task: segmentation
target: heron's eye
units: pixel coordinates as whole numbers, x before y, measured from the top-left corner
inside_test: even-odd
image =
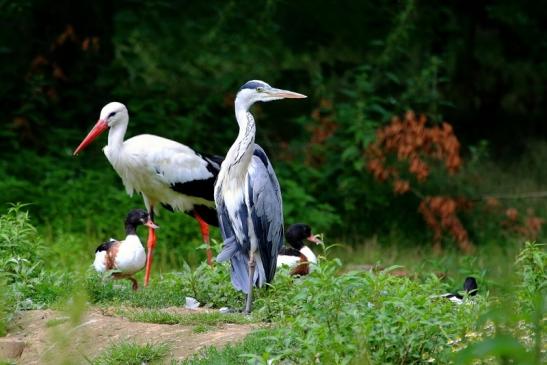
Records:
[[[257,87],[256,89],[257,93],[258,91],[259,93],[264,91],[264,88],[262,87]]]
[[[114,116],[115,114],[116,116],[116,112],[111,112],[108,116],[108,118],[110,118]]]

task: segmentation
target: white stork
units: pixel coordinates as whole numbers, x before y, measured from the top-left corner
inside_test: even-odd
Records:
[[[218,222],[213,195],[215,182],[223,158],[216,156],[201,154],[182,144],[162,137],[146,134],[136,136],[124,141],[124,136],[129,122],[128,109],[120,102],[111,102],[102,108],[99,120],[74,152],[75,156],[109,127],[108,143],[103,150],[107,158],[122,180],[128,194],[131,195],[135,192],[141,193],[146,207],[152,220],[160,204],[172,211],[181,211],[191,215],[199,222],[204,242],[209,246],[209,234],[208,225],[218,226]],[[148,285],[154,248],[156,244],[155,230],[150,228],[147,244],[148,248],[145,278],[145,286]],[[209,247],[207,251],[208,263],[212,264],[212,255]]]

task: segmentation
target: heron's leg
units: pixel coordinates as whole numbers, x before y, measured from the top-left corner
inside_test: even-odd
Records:
[[[154,229],[150,227],[148,236],[147,245],[147,255],[145,275],[144,282],[144,287],[148,286],[150,275],[153,256],[153,251],[156,245],[156,234]],[[149,213],[150,220],[154,221],[154,215],[153,206],[150,204]]]
[[[201,217],[198,213],[194,211],[194,216],[198,222],[199,222],[202,236],[204,242],[207,246],[206,252],[207,256],[207,262],[209,266],[213,266],[213,257],[210,244],[209,227],[209,226]]]
[[[128,277],[128,278],[132,283],[132,289],[133,291],[137,291],[138,289],[138,283],[135,278],[131,277]]]
[[[250,314],[251,310],[252,302],[252,293],[254,281],[254,275],[256,264],[254,253],[251,253],[249,261],[249,282],[248,291],[245,308],[244,311],[245,314]]]

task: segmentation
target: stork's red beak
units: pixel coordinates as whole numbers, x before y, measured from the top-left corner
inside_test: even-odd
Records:
[[[318,244],[323,244],[323,242],[319,237],[319,235],[313,235],[313,234],[306,238],[306,239],[311,242]]]
[[[99,119],[96,124],[76,149],[72,155],[76,155],[88,145],[97,137],[108,128],[108,124],[103,120]]]

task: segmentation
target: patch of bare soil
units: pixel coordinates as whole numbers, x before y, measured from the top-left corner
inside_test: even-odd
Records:
[[[124,318],[106,315],[101,310],[93,309],[88,312],[77,325],[71,325],[66,313],[52,310],[40,310],[28,311],[20,313],[13,323],[6,340],[23,341],[25,345],[21,355],[17,361],[18,364],[56,364],[66,361],[70,363],[84,364],[97,356],[110,345],[123,341],[133,341],[140,344],[153,343],[170,343],[171,352],[167,360],[181,360],[197,352],[207,346],[214,346],[219,347],[242,340],[257,325],[247,324],[222,324],[204,333],[193,333],[193,326],[157,324],[149,323],[132,322]],[[196,311],[182,308],[171,309],[179,313]]]

